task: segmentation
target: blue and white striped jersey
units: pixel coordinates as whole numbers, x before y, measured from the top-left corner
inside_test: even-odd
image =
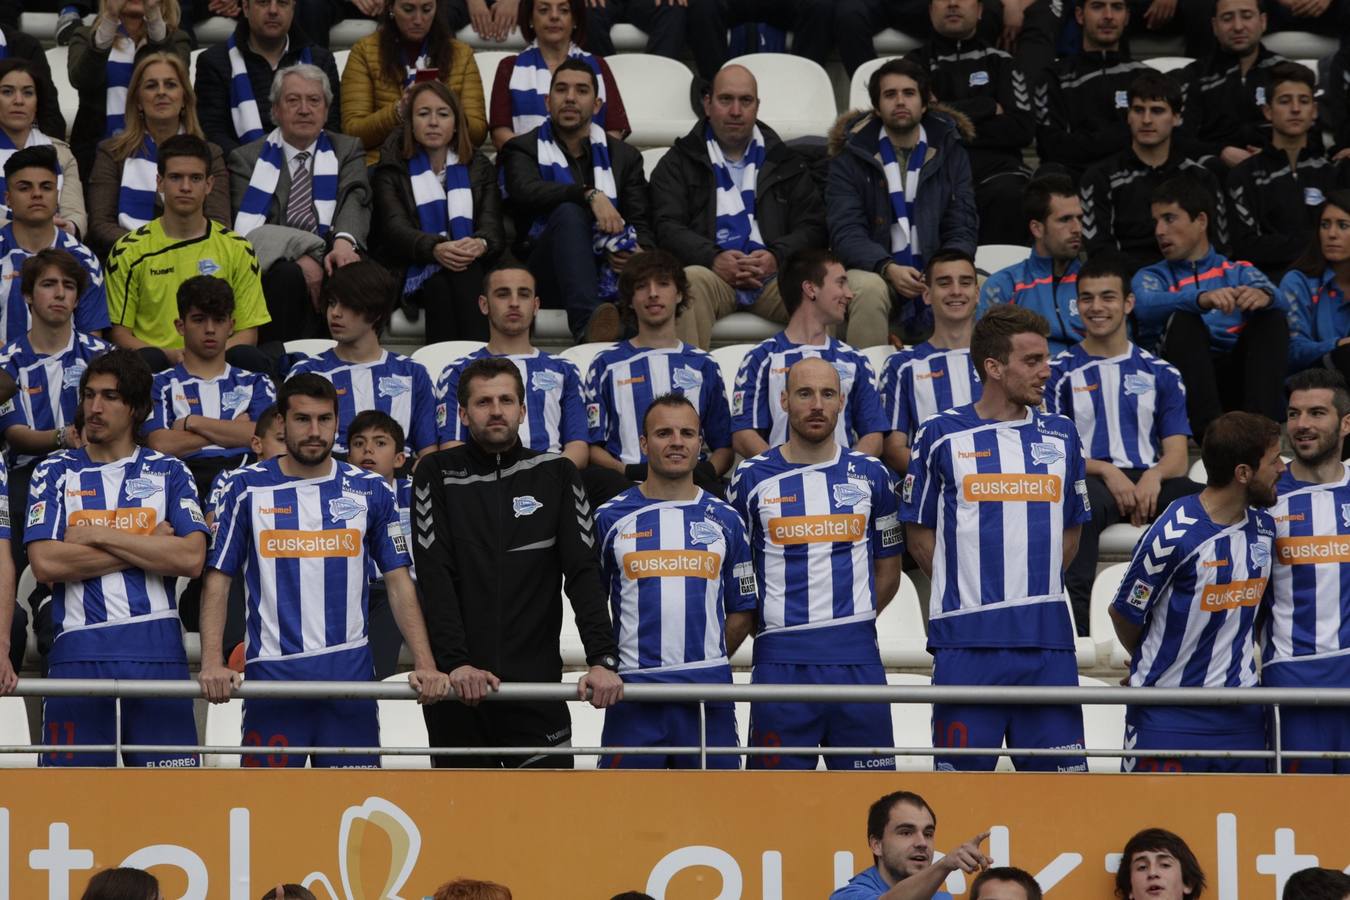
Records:
[[[894,483],[889,470],[875,458],[841,447],[833,461],[808,465],[786,461],[779,446],[741,463],[736,469],[728,496],[733,506],[747,524],[757,580],[761,591],[754,655],[756,663],[858,664],[879,662],[875,628],[876,602],[872,561],[903,552]]]
[[[425,367],[406,356],[385,351],[373,362],[349,363],[337,357],[333,349],[317,356],[301,359],[290,369],[289,376],[311,371],[325,376],[336,386],[338,397],[338,426],[333,453],[348,453],[346,428],[359,411],[374,409],[388,413],[404,428],[406,438],[404,452],[411,457],[420,450],[437,445],[434,390]]]
[[[585,400],[580,374],[576,366],[568,360],[536,350],[532,355],[506,355],[519,369],[525,388],[525,419],[518,432],[522,445],[538,452],[561,452],[563,445],[573,441],[589,442]],[[437,380],[435,389],[437,434],[439,443],[468,440],[467,431],[459,420],[457,394],[460,374],[473,360],[495,356],[484,347],[451,363]]]
[[[710,452],[731,446],[729,409],[719,367],[708,352],[683,343],[674,348],[651,349],[634,346],[631,341],[623,341],[597,355],[591,364],[586,380],[587,412],[591,444],[602,444],[606,450],[626,464],[642,462],[645,458],[639,444],[643,417],[652,400],[667,393],[683,394],[694,405],[700,417],[705,447]]]
[[[919,426],[937,412],[979,401],[983,389],[970,357],[969,348],[943,349],[926,342],[897,352],[887,358],[880,377],[880,394],[888,430],[904,433],[911,441]]]
[[[395,493],[396,509],[401,527],[405,536],[411,536],[412,476],[396,477],[391,486]],[[382,580],[383,576],[376,565],[373,559],[368,560],[369,577],[371,581]],[[409,551],[409,573],[411,577],[416,578],[415,569],[411,559],[411,551]]]
[[[796,345],[781,332],[754,347],[746,356],[738,372],[732,395],[732,431],[749,429],[766,432],[768,445],[776,446],[787,441],[788,420],[780,402],[790,367],[803,358],[821,358],[833,364],[839,374],[844,406],[838,421],[834,440],[842,446],[853,446],[862,435],[889,430],[874,384],[874,373],[866,357],[848,345],[832,338],[824,346]]]
[[[0,338],[6,343],[16,341],[28,332],[31,325],[30,312],[21,290],[21,270],[24,262],[33,255],[17,243],[11,221],[0,228],[0,285],[5,295],[0,300]],[[110,324],[107,296],[102,269],[94,253],[73,236],[55,227],[52,247],[68,251],[88,274],[88,285],[77,301],[72,321],[75,331],[88,334],[108,328]]]
[[[11,526],[8,487],[8,471],[3,461],[0,459],[0,539],[11,540]]]
[[[1350,467],[1337,482],[1322,484],[1299,482],[1287,469],[1278,482],[1279,499],[1272,511],[1275,529],[1271,605],[1261,631],[1263,684],[1282,686],[1350,686]]]
[[[1214,522],[1206,512],[1199,494],[1174,501],[1141,538],[1111,609],[1143,629],[1139,646],[1131,658],[1129,684],[1136,687],[1250,687],[1256,685],[1254,623],[1265,598],[1273,567],[1275,524],[1269,512],[1250,508],[1244,520],[1228,527]],[[1137,725],[1183,731],[1223,730],[1203,723],[1220,717],[1197,710],[1142,706],[1134,710]]]
[[[1148,469],[1161,459],[1162,439],[1174,435],[1190,436],[1184,383],[1175,367],[1132,344],[1128,353],[1112,358],[1093,357],[1076,344],[1055,358],[1045,390],[1046,410],[1072,418],[1089,459],[1106,461],[1121,469]]]
[[[411,565],[406,534],[400,521],[394,490],[380,475],[334,460],[328,475],[304,480],[284,475],[278,458],[244,468],[226,481],[207,565],[236,578],[242,570],[246,592],[245,663],[305,658],[364,646],[367,640],[369,559],[383,572]]]
[[[928,644],[930,648],[1019,647],[1072,650],[1074,638],[1063,582],[1063,532],[1090,519],[1083,454],[1072,421],[1030,409],[1022,420],[1007,421],[985,420],[969,405],[939,413],[920,428],[902,491],[901,519],[935,530]]]
[[[23,425],[36,430],[51,430],[73,423],[80,402],[79,385],[83,372],[89,361],[110,349],[109,344],[94,336],[72,331],[71,341],[63,352],[47,356],[34,351],[27,335],[23,335],[0,350],[0,368],[12,377],[18,387],[16,395],[0,407],[0,433],[14,425]],[[39,457],[18,452],[11,447],[6,454],[8,464],[15,468],[26,465]]]
[[[142,427],[142,436],[157,430],[172,428],[177,420],[192,415],[224,420],[231,420],[244,417],[254,422],[276,399],[273,383],[268,375],[240,369],[227,364],[223,373],[213,379],[202,379],[192,376],[181,363],[155,374],[153,383],[151,413]],[[211,444],[183,458],[202,459],[225,456],[239,456],[248,452],[248,446],[226,448]]]
[[[192,479],[183,461],[142,447],[126,458],[108,464],[92,461],[84,448],[55,452],[39,463],[32,477],[24,539],[26,544],[46,540],[63,540],[68,528],[92,523],[146,536],[166,521],[178,537],[207,530]],[[49,659],[51,663],[98,660],[186,662],[176,604],[176,579],[130,568],[92,579],[53,584],[52,604],[56,636]]]
[[[600,506],[596,512],[596,529],[601,538],[601,567],[607,583],[622,675],[628,680],[666,680],[724,682],[731,681],[725,638],[725,614],[755,610],[759,598],[744,524],[732,508],[712,495],[700,490],[696,498],[688,501],[659,501],[646,498],[636,486]]]

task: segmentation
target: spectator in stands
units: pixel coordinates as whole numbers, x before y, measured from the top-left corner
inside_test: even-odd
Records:
[[[86,242],[104,259],[116,241],[124,235],[145,225],[164,211],[156,189],[156,165],[159,144],[180,132],[204,138],[197,116],[195,100],[184,63],[172,53],[156,52],[142,55],[135,66],[127,93],[125,130],[99,143],[87,181],[90,218]],[[205,215],[216,222],[227,226],[230,220],[230,188],[221,148],[208,143],[211,154],[210,175],[212,186],[205,203]]]
[[[195,274],[209,274],[229,282],[235,299],[234,333],[227,338],[227,362],[254,371],[270,371],[271,364],[256,348],[258,327],[270,321],[263,297],[257,256],[248,240],[204,216],[204,203],[213,186],[209,170],[212,157],[209,145],[199,137],[185,134],[171,137],[158,147],[156,191],[165,198],[163,214],[119,239],[110,253],[107,275],[108,310],[113,322],[108,338],[118,346],[142,351],[154,372],[183,362],[182,337],[176,331],[178,285]]]
[[[373,253],[393,271],[402,273],[402,303],[425,310],[425,344],[449,340],[486,340],[489,323],[477,304],[481,283],[493,260],[503,251],[505,243],[500,193],[495,166],[470,143],[458,97],[440,82],[424,82],[409,89],[409,118],[385,144],[371,180],[375,198],[374,216],[379,225],[372,234]]]
[[[1211,242],[1221,243],[1225,214],[1213,157],[1198,154],[1175,130],[1180,121],[1182,93],[1178,84],[1167,74],[1145,70],[1131,82],[1127,95],[1129,106],[1127,118],[1131,134],[1130,146],[1088,169],[1080,183],[1083,240],[1089,256],[1106,249],[1116,249],[1126,254],[1135,268],[1155,263],[1160,259],[1153,220],[1146,213],[1154,188],[1181,173],[1198,181],[1219,203],[1211,220]]]
[[[942,889],[947,877],[955,871],[971,874],[985,870],[993,862],[979,847],[988,836],[986,831],[934,861],[936,814],[921,796],[907,791],[896,791],[879,798],[868,810],[867,838],[874,860],[874,866],[860,873],[830,895],[830,900],[878,900],[903,883],[904,889],[898,896],[927,900],[950,900],[950,895]]]
[[[828,359],[801,358],[790,366],[779,403],[789,421],[787,441],[739,464],[727,497],[747,525],[755,572],[761,581],[751,682],[758,684],[886,684],[878,648],[875,620],[899,589],[903,548],[894,481],[881,461],[839,445],[836,425],[844,406],[841,372]],[[894,739],[888,708],[856,703],[793,703],[761,701],[751,704],[750,745],[757,747],[892,747]],[[894,755],[827,755],[826,766],[832,770],[894,770]],[[749,769],[815,769],[818,754],[787,755],[750,756]]]
[[[174,595],[175,578],[197,576],[205,555],[207,530],[188,470],[182,462],[137,445],[136,435],[150,408],[151,372],[137,353],[115,349],[89,362],[80,378],[85,445],[51,454],[34,472],[25,536],[34,577],[52,586],[51,613],[57,635],[49,656],[48,678],[187,680],[189,675]],[[190,698],[121,698],[119,715],[114,698],[62,697],[44,701],[42,734],[63,745],[112,743],[190,745],[197,740]],[[127,752],[121,761],[132,767],[197,766],[195,752]],[[115,766],[114,754],[50,751],[39,760],[43,766]]]
[[[180,8],[177,0],[99,0],[98,16],[92,26],[79,26],[71,40],[67,58],[70,83],[81,99],[70,134],[70,144],[81,172],[92,172],[96,145],[125,128],[127,89],[130,83],[136,58],[141,52],[171,52],[188,65],[191,37],[179,27]]]
[[[404,429],[408,439],[403,451],[413,458],[437,449],[433,388],[425,367],[405,356],[382,349],[378,338],[393,309],[397,287],[391,276],[375,262],[364,260],[339,270],[325,283],[322,301],[327,313],[327,325],[338,345],[317,356],[303,358],[291,368],[291,375],[312,371],[329,379],[339,388],[334,452],[344,456],[348,451],[347,428],[359,411],[376,408],[393,416]]]
[[[195,81],[198,117],[206,138],[227,153],[268,134],[275,126],[271,107],[266,101],[276,71],[301,63],[318,65],[327,75],[333,100],[324,126],[331,132],[342,131],[340,104],[335,97],[341,88],[333,54],[315,43],[314,36],[306,34],[296,19],[297,0],[242,0],[242,17],[226,42],[208,47],[196,58]]]
[[[512,892],[506,886],[492,882],[461,878],[443,884],[437,888],[431,900],[512,900]]]
[[[1350,158],[1350,42],[1342,41],[1339,52],[1319,66],[1321,73],[1322,101],[1319,108],[1323,125],[1333,142],[1330,152],[1337,162]]]
[[[580,470],[589,463],[589,437],[585,397],[580,373],[571,361],[540,351],[531,344],[530,333],[539,305],[533,275],[521,265],[502,265],[486,275],[478,305],[486,310],[490,334],[486,346],[450,363],[437,380],[435,389],[437,401],[436,418],[440,449],[449,449],[466,441],[467,430],[458,413],[458,382],[465,367],[480,357],[505,357],[518,367],[526,390],[525,415],[519,434],[522,445],[535,452],[563,454]]]
[[[1289,366],[1292,372],[1318,366],[1332,368],[1350,377],[1350,351],[1343,348],[1350,343],[1350,309],[1345,301],[1350,294],[1350,189],[1330,192],[1319,212],[1317,234],[1280,282],[1280,292],[1289,307]]]
[[[587,63],[600,78],[598,93],[599,107],[594,115],[595,122],[614,138],[623,139],[630,131],[626,114],[616,81],[601,55],[588,52],[581,47],[587,44],[587,8],[582,0],[523,0],[519,7],[519,25],[522,37],[530,43],[519,54],[505,57],[498,64],[492,86],[488,126],[493,145],[499,152],[506,142],[541,125],[548,115],[547,104],[552,72],[566,59],[579,58]],[[607,8],[603,5],[590,7],[589,14],[592,18]],[[671,4],[669,15],[683,14],[683,7]],[[664,10],[655,15],[665,17]]]
[[[788,52],[788,33],[792,33],[791,52],[824,66],[833,47],[833,0],[693,0],[688,5],[688,42],[699,76],[710,81],[732,53]]]
[[[789,368],[803,358],[820,357],[835,366],[840,375],[843,400],[835,432],[836,443],[870,456],[880,456],[886,424],[874,384],[874,372],[866,357],[850,346],[830,336],[830,330],[840,325],[853,298],[843,264],[826,250],[801,250],[789,259],[780,280],[780,291],[790,319],[785,330],[750,349],[739,369],[731,401],[733,447],[739,456],[748,459],[788,440],[788,416],[781,404]]]
[[[1253,413],[1229,412],[1213,420],[1204,434],[1202,453],[1208,484],[1201,493],[1176,500],[1141,538],[1109,611],[1119,640],[1131,657],[1128,684],[1133,687],[1248,688],[1256,686],[1254,620],[1267,614],[1267,581],[1273,577],[1275,523],[1268,509],[1277,503],[1277,481],[1286,468],[1280,457],[1280,426]],[[1168,757],[1155,750],[1265,750],[1264,708],[1254,705],[1216,707],[1128,705],[1123,745],[1137,752],[1121,762],[1124,772],[1266,772],[1268,761],[1258,758]]]
[[[0,60],[0,165],[18,150],[34,146],[51,145],[56,151],[59,167],[59,185],[57,205],[58,226],[77,239],[84,234],[88,222],[79,170],[69,146],[60,138],[64,133],[64,126],[57,109],[55,118],[63,127],[49,135],[41,126],[49,126],[45,108],[49,101],[55,109],[55,90],[46,74],[31,60],[10,57]],[[8,209],[0,206],[0,218],[9,219]],[[0,202],[3,202],[4,183],[0,179]]]
[[[477,359],[463,370],[458,386],[459,414],[469,434],[465,445],[430,455],[414,471],[415,516],[412,548],[421,580],[437,589],[426,594],[425,612],[437,664],[450,675],[457,702],[424,708],[431,746],[487,748],[470,756],[432,756],[433,766],[572,768],[570,755],[500,756],[491,751],[497,747],[556,747],[567,743],[571,735],[569,712],[562,701],[478,704],[503,681],[561,681],[560,634],[563,578],[590,668],[578,679],[578,699],[588,699],[597,709],[611,706],[622,698],[623,683],[617,674],[619,660],[600,579],[593,522],[580,480],[570,460],[525,449],[518,437],[525,391],[518,369],[509,359]]]
[[[1160,828],[1148,828],[1137,833],[1126,843],[1115,878],[1115,895],[1122,900],[1141,900],[1146,897],[1162,900],[1201,900],[1207,884],[1206,876],[1194,854],[1183,839],[1173,833]]]
[[[469,139],[475,148],[483,142],[487,132],[487,119],[480,75],[469,46],[453,38],[435,9],[438,0],[402,0],[390,3],[376,32],[361,39],[352,48],[342,75],[342,111],[343,131],[360,139],[366,150],[366,165],[377,163],[380,146],[407,116],[407,88],[419,80],[440,80],[460,98]]]
[[[0,24],[0,44],[5,62],[0,63],[0,125],[16,148],[24,146],[23,141],[15,141],[15,133],[24,134],[36,122],[45,137],[64,141],[66,134],[66,124],[43,47],[37,38],[20,30],[17,25]],[[16,82],[14,94],[5,90],[4,83],[8,74],[15,71],[28,72],[32,85],[31,89],[21,82]],[[20,124],[22,117],[17,115],[19,98],[22,94],[27,115],[27,124]]]
[[[932,256],[925,272],[926,288],[922,299],[931,308],[934,321],[933,335],[916,346],[902,349],[888,357],[879,378],[880,393],[889,433],[885,435],[883,459],[901,476],[907,471],[913,437],[923,422],[940,411],[968,404],[980,398],[981,385],[970,356],[970,340],[976,318],[977,275],[973,258],[962,250],[942,250]]]
[[[970,352],[983,386],[979,401],[935,415],[918,430],[902,491],[901,519],[907,523],[908,550],[931,581],[928,645],[934,656],[934,684],[1077,686],[1078,680],[1071,615],[1062,586],[1062,569],[1076,554],[1081,527],[1090,517],[1082,448],[1071,420],[1039,411],[1050,372],[1047,323],[1038,313],[1016,306],[999,304],[975,323]],[[991,748],[990,755],[934,757],[937,770],[993,771],[1000,746],[1065,750],[1061,756],[1011,757],[1018,771],[1086,771],[1082,710],[1076,705],[1006,707],[978,704],[934,703],[932,716],[933,746]]]
[[[1042,900],[1042,891],[1034,876],[1022,869],[1009,866],[1000,866],[982,870],[971,885],[970,900]]]
[[[991,274],[980,289],[980,313],[999,303],[1011,303],[1039,312],[1050,324],[1049,343],[1052,355],[1057,355],[1082,339],[1086,330],[1075,299],[1083,240],[1083,205],[1069,176],[1052,174],[1039,177],[1029,183],[1022,197],[1022,215],[1033,238],[1032,254],[1026,259]]]
[[[1104,253],[1086,262],[1079,273],[1077,307],[1085,327],[1084,339],[1055,358],[1045,392],[1047,410],[1074,421],[1086,457],[1087,487],[1091,516],[1081,530],[1077,554],[1065,570],[1065,581],[1079,634],[1087,635],[1092,587],[1097,571],[1099,536],[1109,526],[1126,520],[1136,527],[1145,525],[1175,500],[1199,491],[1202,486],[1187,479],[1187,445],[1191,430],[1187,419],[1185,386],[1177,369],[1130,342],[1126,323],[1134,307],[1127,262],[1117,254]]]
[[[1316,232],[1319,210],[1329,192],[1350,186],[1350,161],[1334,163],[1327,157],[1317,128],[1316,80],[1313,72],[1298,63],[1279,62],[1268,69],[1269,88],[1262,111],[1271,124],[1269,139],[1258,152],[1231,169],[1227,182],[1232,204],[1232,254],[1259,267],[1273,281],[1278,281]]]
[[[1127,120],[1130,105],[1128,90],[1131,83],[1147,66],[1142,61],[1134,60],[1122,42],[1131,16],[1126,0],[1082,0],[1073,4],[1075,18],[1082,29],[1081,53],[1063,56],[1049,68],[1048,75],[1036,86],[1037,148],[1042,166],[1061,166],[1077,180],[1089,167],[1129,148],[1132,135]]]
[[[907,330],[923,333],[925,322],[917,301],[923,290],[924,255],[942,247],[974,253],[977,243],[978,217],[970,163],[961,141],[974,137],[968,117],[934,104],[928,73],[912,60],[890,60],[877,69],[867,83],[872,110],[861,114],[852,111],[839,119],[830,135],[830,164],[825,196],[830,245],[849,271],[850,289],[858,297],[849,314],[848,342],[863,347],[887,343],[893,305],[901,305],[901,319],[911,325]]]
[[[704,118],[661,159],[651,177],[653,223],[658,244],[683,262],[689,283],[688,307],[677,324],[682,341],[706,349],[710,348],[714,322],[742,308],[781,325],[787,321],[776,277],[794,251],[826,245],[825,215],[820,194],[805,160],[785,145],[769,126],[758,121],[758,85],[753,75],[743,66],[729,65],[718,72],[703,100]]]
[[[599,106],[599,78],[585,61],[568,58],[554,69],[547,104],[549,118],[542,125],[507,142],[499,155],[509,206],[517,221],[517,257],[527,262],[539,283],[541,295],[565,306],[571,331],[577,340],[611,341],[623,336],[613,299],[617,294],[618,275],[635,253],[653,245],[648,218],[649,199],[641,155],[636,149],[606,134],[592,119]]]
[[[1350,875],[1334,869],[1326,868],[1307,868],[1294,873],[1287,878],[1281,900],[1345,900],[1350,897]]]
[[[1229,259],[1212,248],[1206,233],[1215,198],[1192,179],[1179,177],[1158,186],[1151,197],[1151,210],[1164,260],[1138,271],[1132,280],[1138,341],[1143,348],[1160,347],[1162,357],[1178,368],[1186,385],[1188,413],[1193,434],[1204,434],[1208,424],[1226,409],[1243,409],[1280,420],[1284,406],[1279,384],[1286,370],[1289,343],[1288,304],[1281,292],[1250,262]]]
[[[386,3],[381,0],[297,0],[296,18],[303,33],[309,36],[322,48],[328,48],[330,44],[330,33],[335,26],[347,19],[379,20],[387,14],[392,3]]]
[[[294,883],[286,883],[278,885],[264,894],[261,900],[317,900],[314,894],[302,885]]]
[[[976,34],[981,9],[980,0],[930,0],[930,13],[935,34],[921,47],[905,56],[929,71],[932,96],[967,116],[974,125],[974,137],[967,142],[979,216],[979,243],[1019,244],[1025,240],[1025,224],[1016,216],[1017,202],[1029,175],[1022,162],[1023,150],[1031,145],[1036,134],[1029,83],[1025,73],[1007,52],[998,49]]]
[[[245,236],[257,251],[264,292],[273,324],[263,332],[261,340],[288,340],[311,336],[321,329],[316,319],[323,314],[318,300],[324,280],[341,267],[357,261],[365,249],[370,225],[371,191],[359,140],[326,130],[327,110],[332,100],[328,78],[319,67],[302,63],[276,72],[270,98],[277,127],[266,136],[236,149],[229,158],[235,232]]]
[[[134,868],[122,867],[101,870],[91,878],[80,900],[163,900],[157,879],[147,872]]]

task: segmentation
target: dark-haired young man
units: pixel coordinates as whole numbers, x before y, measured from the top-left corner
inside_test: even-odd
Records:
[[[1115,876],[1115,897],[1153,896],[1163,900],[1182,900],[1187,897],[1201,897],[1207,885],[1206,876],[1195,855],[1181,837],[1167,830],[1155,827],[1142,830],[1133,835],[1125,844]]]
[[[1009,866],[999,866],[983,870],[976,877],[970,888],[970,900],[1042,900],[1043,895],[1042,890],[1033,876],[1025,870]]]
[[[1347,900],[1350,896],[1350,875],[1334,869],[1313,867],[1300,870],[1290,875],[1285,883],[1282,900]]]

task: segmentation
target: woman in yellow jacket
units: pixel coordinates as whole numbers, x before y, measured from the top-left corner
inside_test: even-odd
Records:
[[[343,132],[361,139],[366,149],[366,165],[373,165],[386,138],[403,123],[406,90],[418,81],[436,77],[460,98],[469,136],[475,148],[483,142],[487,131],[486,107],[479,73],[470,46],[453,38],[443,20],[436,15],[437,0],[394,0],[375,33],[358,41],[352,48],[342,76],[341,95]]]

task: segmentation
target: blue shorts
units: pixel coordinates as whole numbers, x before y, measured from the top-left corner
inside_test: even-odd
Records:
[[[379,747],[378,705],[376,700],[255,699],[245,701],[243,707],[243,745],[267,748],[298,746],[325,747]],[[368,681],[372,679],[373,665],[369,648],[363,647],[296,660],[251,662],[246,665],[247,680],[292,681]],[[241,765],[247,767],[304,767],[308,758],[315,768],[376,768],[380,766],[380,756],[371,754],[270,754],[244,754]]]
[[[1264,729],[1258,729],[1232,733],[1201,733],[1169,730],[1131,724],[1127,717],[1123,747],[1138,751],[1157,750],[1267,750]],[[1234,759],[1160,756],[1141,754],[1140,756],[1123,758],[1121,767],[1123,772],[1162,773],[1263,773],[1268,771],[1268,760],[1259,758],[1240,758]]]
[[[121,737],[124,744],[194,745],[198,743],[192,700],[187,698],[123,698],[121,702]],[[114,699],[99,697],[50,697],[43,704],[43,733],[45,743],[70,745],[111,744],[116,742],[116,712]],[[73,679],[190,680],[186,663],[171,662],[89,661],[52,663],[47,677]],[[129,767],[194,767],[200,764],[196,753],[124,753],[122,762]],[[39,765],[72,767],[117,765],[113,752],[76,753],[58,751],[42,753]]]
[[[699,711],[697,703],[621,703],[606,710],[602,741],[605,746],[657,747],[662,746],[699,746]],[[700,763],[698,754],[640,755],[619,755],[600,757],[599,768],[666,769],[699,769]],[[705,731],[707,746],[738,747],[734,703],[706,703]],[[736,755],[708,754],[707,769],[740,769],[740,759]]]
[[[792,746],[797,747],[894,747],[890,707],[884,703],[806,703],[758,702],[751,704],[750,745],[758,747]],[[822,665],[771,663],[756,663],[752,672],[752,684],[849,685],[886,685],[884,669],[880,663],[860,665]],[[895,756],[851,756],[827,755],[825,759],[828,769],[867,771],[895,769]],[[819,759],[817,755],[752,756],[748,757],[748,769],[814,769]]]
[[[1081,706],[994,705],[934,703],[932,714],[933,744],[934,748],[998,748],[1004,745],[1015,748],[1084,750],[1084,729]],[[971,648],[938,648],[934,654],[933,685],[989,685],[1076,686],[1078,682],[1076,656],[1070,650]],[[1085,755],[1061,756],[1012,756],[1013,766],[1020,771],[1087,771]],[[983,755],[935,756],[935,768],[941,771],[994,771],[999,754]]]
[[[1350,751],[1350,710],[1345,707],[1304,707],[1281,705],[1279,709],[1280,740],[1282,750],[1329,751]],[[1300,659],[1265,665],[1262,672],[1261,686],[1294,688],[1314,690],[1320,687],[1350,687],[1350,660],[1343,654],[1326,659]],[[1283,761],[1282,771],[1314,774],[1350,774],[1350,759],[1331,760],[1307,758]]]

